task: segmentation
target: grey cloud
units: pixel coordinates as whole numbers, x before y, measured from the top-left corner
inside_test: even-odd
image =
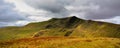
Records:
[[[11,26],[15,26],[13,24],[15,23],[13,22],[0,22],[0,27]]]
[[[110,19],[117,16],[120,16],[120,0],[23,0],[26,4],[34,8],[39,10],[43,10],[47,12],[48,13],[42,14],[43,13],[39,13],[37,16],[39,17],[43,16],[51,18],[54,17],[64,17],[68,16],[72,14],[76,14],[80,16],[79,17],[83,16],[83,18],[88,19],[96,20],[96,19],[100,20],[98,19]],[[21,20],[27,20],[31,21],[31,19],[27,19],[32,16],[36,16],[35,14],[32,14],[32,13],[26,17],[25,16],[24,14],[14,10],[15,7],[17,7],[13,5],[15,4],[6,3],[4,0],[0,0],[0,26],[10,25],[11,24]],[[72,9],[66,7],[71,6],[72,6]],[[110,21],[115,22],[119,21],[117,20],[118,21],[114,20],[115,21],[110,20]],[[82,14],[84,15],[81,15]]]
[[[16,22],[0,22],[0,27],[12,26],[22,26],[26,24],[20,25],[22,24],[16,24]]]
[[[7,24],[8,23],[0,22],[0,27],[6,26]]]
[[[38,9],[42,9],[47,11],[51,13],[53,16],[53,14],[60,17],[68,16],[73,13],[78,13],[76,14],[80,13],[80,14],[84,12],[85,14],[84,13],[84,18],[89,19],[108,19],[116,16],[120,16],[120,0],[33,0],[35,1],[31,0],[26,0],[24,1],[28,3],[27,4],[33,7]],[[65,8],[67,6],[74,6],[72,7],[76,9],[74,10],[69,10]],[[81,7],[82,7],[82,9],[78,8]],[[95,7],[98,6],[98,8]]]
[[[16,26],[18,24],[14,24],[18,21],[24,20],[28,20],[27,19],[24,14],[23,14],[19,12],[14,10],[15,7],[14,4],[12,4],[8,3],[3,0],[0,0],[0,27],[11,26]]]
[[[12,4],[7,3],[3,0],[0,0],[0,22],[12,22],[20,20],[25,20],[26,19],[25,16],[21,16],[23,15],[13,9],[16,7]]]
[[[33,0],[35,1],[31,0],[26,0],[24,1],[28,3],[27,4],[33,7],[38,9],[42,9],[49,12],[50,13],[55,17],[59,16],[59,17],[63,16],[61,17],[67,16],[71,13],[64,7],[71,4],[70,3],[74,0]]]
[[[93,5],[98,5],[100,8],[96,10],[88,10],[85,15],[86,18],[89,19],[107,19],[112,18],[118,16],[120,16],[120,0],[92,0],[91,3],[95,4]]]

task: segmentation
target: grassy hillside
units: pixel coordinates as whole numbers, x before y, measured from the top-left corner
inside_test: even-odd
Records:
[[[42,31],[46,31],[41,33],[45,33],[41,36],[63,36],[67,33],[65,32],[72,32],[72,31],[79,23],[79,22],[81,19],[74,17],[69,17],[67,18],[53,18],[47,21],[34,23],[31,23],[25,26],[21,27],[10,27],[0,28],[0,37],[1,35],[0,40],[9,40],[13,39],[11,40],[15,39],[24,38],[28,38],[34,36],[34,34],[38,33]]]
[[[109,37],[120,38],[120,25],[117,25],[108,23],[100,22],[91,21],[87,21],[83,23],[78,26],[74,31],[71,36],[75,36],[86,37]]]
[[[25,26],[21,27],[10,27],[0,28],[0,40],[2,41],[6,40],[10,40],[24,38],[39,37],[39,36],[43,37],[54,36],[72,36],[87,37],[112,37],[119,38],[120,36],[120,25],[112,24],[111,23],[99,22],[95,21],[87,20],[80,19],[74,16],[73,17],[59,18],[53,18],[47,21],[34,23],[31,23]]]
[[[0,42],[0,48],[120,48],[120,39],[114,38],[85,38],[71,37],[41,37],[39,38],[28,38],[16,40],[3,42]]]

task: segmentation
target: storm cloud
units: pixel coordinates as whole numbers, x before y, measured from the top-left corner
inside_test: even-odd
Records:
[[[88,20],[92,20],[101,21],[113,23],[118,24],[120,24],[120,0],[0,0],[0,26],[7,26],[12,25],[12,26],[16,25],[20,26],[18,25],[24,25],[31,22],[35,22],[44,21],[54,17],[60,18],[63,17],[76,16],[80,18],[82,18]]]
[[[71,13],[64,7],[71,4],[70,3],[74,0],[33,0],[35,1],[31,0],[25,0],[26,3],[31,6],[37,9],[41,9],[46,11],[50,13],[51,13],[51,15],[55,16],[53,17],[58,17],[59,16],[60,17],[64,17],[69,15]]]
[[[24,1],[28,3],[27,4],[33,7],[38,9],[42,9],[52,13],[55,14],[62,15],[57,17],[66,16],[68,16],[74,13],[77,14],[85,13],[83,14],[84,18],[89,19],[107,19],[112,18],[116,16],[119,16],[120,14],[120,0],[33,0],[35,1],[31,0],[26,0]],[[81,16],[80,14],[79,16]],[[72,8],[69,8],[70,7]]]

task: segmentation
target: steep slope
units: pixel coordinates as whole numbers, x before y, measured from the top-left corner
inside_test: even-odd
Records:
[[[76,28],[71,36],[75,36],[86,37],[111,37],[120,38],[120,25],[113,24],[109,23],[100,22],[92,21],[87,21],[81,24]]]
[[[74,16],[71,17],[63,18],[53,18],[47,21],[39,23],[40,24],[36,23],[33,23],[29,24],[26,26],[24,27],[32,28],[30,27],[35,28],[39,26],[41,28],[38,32],[33,35],[33,37],[44,36],[69,36],[72,32],[80,23],[81,22],[85,21]],[[42,24],[42,25],[41,26],[41,24]]]

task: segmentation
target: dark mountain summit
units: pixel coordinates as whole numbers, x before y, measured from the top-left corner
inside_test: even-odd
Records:
[[[50,20],[48,20],[52,22],[51,25],[52,23],[54,27],[56,24],[56,27],[62,27],[69,28],[74,27],[79,24],[80,20],[82,21],[82,19],[80,19],[74,16],[70,17],[64,18],[54,18]]]
[[[77,26],[80,22],[81,21],[85,21],[74,16],[71,17],[61,18],[53,18],[47,21],[43,22],[33,23],[29,23],[31,24],[25,25],[29,27],[30,26],[39,26],[40,27],[42,23],[42,27],[49,28],[59,28],[57,27],[64,28],[71,28]]]

